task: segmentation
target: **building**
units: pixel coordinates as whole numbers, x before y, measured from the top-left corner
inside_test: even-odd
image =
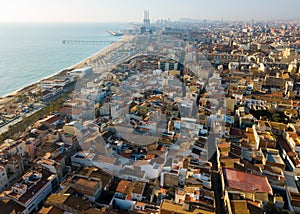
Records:
[[[0,160],[0,164],[4,167],[6,171],[9,184],[10,185],[14,184],[17,180],[18,179],[22,176],[24,169],[22,158],[18,155],[15,155],[11,156],[7,156],[1,159]]]
[[[26,142],[21,140],[19,141],[15,141],[11,139],[7,139],[0,147],[0,152],[3,152],[8,155],[16,155],[25,156],[26,152]]]
[[[74,81],[73,77],[69,76],[58,76],[48,79],[42,80],[40,84],[41,88],[45,89],[49,89],[57,87],[62,87],[62,88],[68,85]]]
[[[194,214],[198,213],[207,214],[212,214],[216,212],[212,211],[209,211],[201,207],[197,206],[193,206],[189,204],[180,204],[167,200],[163,200],[163,201],[160,206],[160,214],[171,214],[175,212],[177,213],[175,214]]]
[[[135,202],[135,203],[131,208],[130,213],[147,214],[151,213],[152,214],[159,214],[159,207],[154,205],[152,205],[142,202]]]
[[[36,149],[37,142],[35,138],[28,138],[26,141],[26,148],[27,154],[28,154],[30,158],[34,158],[35,157]]]
[[[68,213],[81,214],[105,214],[109,213],[107,207],[103,206],[99,206],[90,202],[90,201],[86,200],[81,197],[78,197],[74,195],[67,192],[65,193],[53,194],[48,197],[45,203],[46,205],[39,212],[39,214],[64,214]]]
[[[4,192],[2,196],[5,198],[10,199],[14,201],[20,205],[25,208],[23,214],[28,214],[38,210],[41,208],[46,197],[58,188],[58,181],[57,176],[46,169],[40,169],[27,172],[20,180],[16,183],[8,190]]]
[[[77,192],[84,195],[84,196],[88,198],[88,200],[94,202],[99,198],[103,190],[108,190],[110,186],[113,179],[113,176],[96,167],[85,167],[78,173],[71,175],[68,180],[61,185],[65,187],[67,187],[68,186],[72,188]]]
[[[73,175],[69,181],[68,180],[70,186],[76,190],[78,192],[84,195],[91,201],[95,202],[100,196],[102,188],[102,182],[100,179],[93,177],[88,177],[76,174],[77,175]]]
[[[5,167],[4,167],[0,165],[0,192],[4,191],[7,187],[8,189],[9,184],[7,175]]]
[[[141,181],[134,182],[125,180],[121,180],[118,185],[116,189],[115,197],[120,198],[118,199],[137,201],[142,201],[143,192],[144,192],[146,184],[145,182],[139,182]]]
[[[146,10],[144,12],[144,17],[143,22],[145,27],[150,27],[150,23],[149,12],[150,11]]]
[[[68,72],[68,75],[79,78],[81,78],[93,73],[93,68],[91,67],[85,67],[76,69],[73,70]]]
[[[266,177],[252,174],[240,171],[233,169],[228,169],[224,168],[223,170],[225,186],[226,190],[230,193],[231,192],[235,192],[235,193],[239,192],[240,194],[244,195],[244,197],[251,200],[255,200],[264,202],[269,200],[268,197],[269,195],[273,195],[273,191]]]
[[[62,164],[55,161],[51,159],[41,158],[39,158],[35,160],[35,162],[36,164],[48,169],[50,172],[56,174],[59,181],[61,181],[63,177],[63,169]]]
[[[139,202],[143,200],[143,195],[146,185],[146,183],[138,181],[134,182],[126,180],[121,180],[118,185],[115,191],[115,194],[110,204],[114,210],[115,209],[118,208],[118,210],[130,210],[135,205],[137,201]]]
[[[158,69],[162,70],[163,71],[178,70],[179,70],[180,66],[179,67],[179,63],[174,60],[160,60],[158,63]]]

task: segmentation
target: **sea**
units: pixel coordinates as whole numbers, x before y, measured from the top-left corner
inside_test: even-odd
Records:
[[[121,38],[113,36],[106,32],[106,30],[119,31],[127,28],[127,23],[0,23],[0,97],[7,95],[28,85],[38,81],[48,76],[56,73],[77,63],[107,47],[110,43],[84,44],[63,44],[61,40],[89,40],[116,41]]]

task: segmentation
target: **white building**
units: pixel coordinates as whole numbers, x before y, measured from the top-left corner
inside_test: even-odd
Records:
[[[88,75],[93,73],[93,68],[91,67],[85,67],[83,68],[75,69],[71,71],[68,72],[68,75],[75,77],[77,77],[81,78]]]

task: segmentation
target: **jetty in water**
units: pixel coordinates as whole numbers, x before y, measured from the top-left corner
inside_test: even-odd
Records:
[[[62,40],[62,43],[65,44],[100,44],[98,43],[105,44],[111,44],[115,42],[116,41],[109,41],[93,40]]]

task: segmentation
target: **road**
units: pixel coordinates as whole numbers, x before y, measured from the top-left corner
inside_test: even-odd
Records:
[[[9,127],[14,125],[22,121],[23,117],[24,116],[19,115],[17,116],[11,120],[0,126],[0,136],[3,133],[7,132],[9,129]],[[35,108],[32,110],[31,110],[24,114],[25,117],[29,117],[30,116],[38,111],[44,107],[42,106],[38,106],[40,107]]]

